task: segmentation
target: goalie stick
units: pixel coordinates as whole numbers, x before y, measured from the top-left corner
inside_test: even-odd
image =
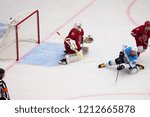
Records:
[[[85,58],[81,52],[80,52],[75,48],[72,50],[75,51],[78,57],[79,55],[80,59],[85,59]],[[58,31],[57,34],[70,46],[72,45],[67,41],[66,40]]]

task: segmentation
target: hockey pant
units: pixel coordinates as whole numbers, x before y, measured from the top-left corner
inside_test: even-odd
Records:
[[[107,64],[106,62],[106,66],[111,66],[121,64],[125,63],[125,62],[123,58],[122,59],[118,58],[114,59],[116,60],[110,60]]]
[[[114,60],[110,60],[107,64],[106,62],[106,67],[109,66],[117,65],[122,64],[126,64],[124,65],[126,69],[127,67],[128,73],[133,74],[137,73],[140,69],[139,67],[135,65],[132,69],[128,64],[125,63],[124,59],[117,58]]]

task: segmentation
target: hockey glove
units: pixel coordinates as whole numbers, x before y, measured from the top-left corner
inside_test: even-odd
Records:
[[[93,38],[91,35],[88,35],[84,40],[83,42],[86,43],[92,43],[94,39]]]
[[[125,68],[125,66],[123,65],[121,65],[117,67],[117,71],[118,69],[119,71]]]
[[[124,52],[120,51],[119,56],[120,59],[123,59],[124,57]]]

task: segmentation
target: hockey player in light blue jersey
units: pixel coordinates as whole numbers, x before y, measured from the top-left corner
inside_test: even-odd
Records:
[[[136,48],[129,46],[127,46],[123,45],[123,47],[119,54],[119,57],[114,60],[107,61],[109,62],[107,63],[103,63],[98,65],[99,68],[107,67],[109,66],[118,65],[117,70],[121,70],[126,68],[127,70],[128,68],[129,73],[137,73],[139,70],[144,69],[144,66],[139,64],[137,64],[138,57],[137,50]]]

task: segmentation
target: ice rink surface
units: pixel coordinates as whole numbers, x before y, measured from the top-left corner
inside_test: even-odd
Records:
[[[7,22],[9,18],[14,16],[19,12],[30,9],[38,9],[40,12],[40,20],[41,44],[52,44],[54,43],[62,46],[63,42],[56,33],[57,31],[66,36],[75,23],[80,22],[85,32],[85,36],[91,34],[95,41],[90,45],[84,45],[89,47],[90,52],[86,62],[84,60],[66,65],[58,65],[50,66],[42,64],[35,65],[29,63],[23,64],[20,62],[0,62],[0,66],[6,70],[5,80],[9,89],[10,96],[12,100],[81,100],[85,100],[116,99],[114,100],[123,99],[127,99],[134,100],[139,99],[141,100],[150,99],[150,51],[149,47],[146,52],[141,55],[138,63],[143,64],[146,68],[142,71],[140,71],[136,74],[129,74],[125,71],[120,71],[117,83],[115,83],[117,72],[115,67],[111,68],[97,69],[98,64],[117,58],[118,54],[121,49],[123,44],[131,45],[135,45],[134,38],[130,34],[131,30],[139,25],[143,24],[146,20],[150,20],[150,0],[78,0],[74,1],[68,0],[35,0],[0,0],[0,22]],[[26,53],[26,56],[21,56],[22,60],[30,54]],[[32,50],[39,48],[39,46],[35,46]],[[46,53],[51,55],[51,52],[45,51]],[[43,55],[39,52],[41,56]]]

